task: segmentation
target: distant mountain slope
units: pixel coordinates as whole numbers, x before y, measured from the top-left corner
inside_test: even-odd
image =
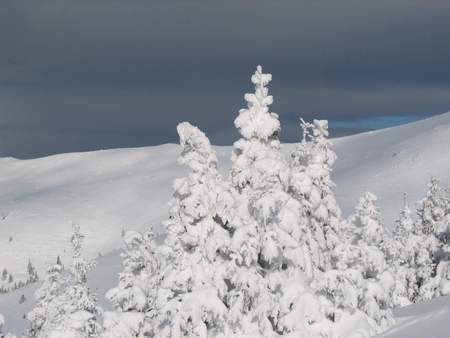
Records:
[[[6,268],[12,272],[24,271],[29,256],[40,270],[60,253],[64,256],[73,222],[79,224],[86,235],[86,253],[93,258],[100,252],[106,253],[120,246],[121,229],[143,229],[148,226],[154,226],[156,230],[161,230],[161,221],[167,216],[167,203],[171,196],[173,179],[184,174],[184,169],[176,164],[179,148],[175,144],[151,147],[64,154],[30,160],[20,160],[9,158],[0,159],[0,269]],[[338,156],[333,177],[337,185],[337,198],[346,215],[350,212],[361,194],[366,190],[374,191],[379,197],[384,219],[389,226],[395,218],[402,203],[402,193],[406,190],[412,203],[422,196],[431,175],[439,177],[446,183],[450,183],[450,113],[410,124],[333,140]],[[217,147],[222,172],[227,176],[231,147]],[[290,152],[295,145],[285,145],[285,151]]]
[[[334,178],[337,185],[337,193],[338,199],[345,213],[350,212],[358,197],[365,191],[371,191],[378,196],[384,220],[389,227],[397,216],[403,200],[403,192],[407,192],[410,203],[414,206],[417,200],[423,197],[426,190],[426,186],[432,175],[440,178],[443,185],[450,185],[450,113],[446,113],[431,118],[400,126],[355,135],[334,140],[335,148],[339,158],[335,166]]]

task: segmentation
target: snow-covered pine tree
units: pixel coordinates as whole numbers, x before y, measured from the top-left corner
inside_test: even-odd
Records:
[[[417,210],[418,220],[418,225],[424,235],[428,236],[429,247],[432,257],[433,262],[436,266],[441,259],[448,259],[448,255],[445,249],[447,240],[447,229],[448,227],[446,214],[449,202],[444,190],[440,185],[438,179],[432,178],[428,185],[428,189],[425,197],[419,202],[419,206]]]
[[[58,324],[61,319],[63,304],[60,297],[65,292],[66,284],[65,278],[62,274],[62,267],[57,264],[48,268],[41,287],[35,292],[35,297],[36,303],[34,309],[27,314],[27,318],[30,323],[28,334],[31,338],[40,337],[42,332],[47,332]]]
[[[155,329],[155,335],[159,337],[185,337],[228,336],[227,317],[227,308],[224,302],[228,288],[226,281],[226,264],[229,241],[226,214],[228,192],[223,189],[223,184],[217,170],[217,157],[204,133],[185,121],[177,126],[182,152],[178,162],[189,167],[190,172],[187,177],[175,180],[174,186],[175,190],[171,204],[169,220],[165,223],[168,233],[163,250],[166,260],[162,283],[157,296],[162,300],[163,307],[159,309],[158,324]]]
[[[441,187],[438,179],[433,177],[428,185],[428,189],[425,197],[419,202],[419,206],[417,210],[418,220],[421,231],[427,235],[436,235],[446,228],[444,223],[447,206],[446,196],[444,191]]]
[[[427,300],[433,298],[436,294],[440,294],[439,288],[442,276],[446,275],[446,263],[450,258],[449,244],[450,236],[449,227],[450,221],[450,200],[448,192],[441,187],[438,179],[432,178],[428,185],[428,189],[425,197],[419,203],[417,211],[418,219],[416,225],[416,232],[421,242],[415,247],[416,255],[416,269],[418,277],[418,283],[419,293],[416,299],[423,300]]]
[[[352,215],[349,223],[353,234],[350,245],[339,249],[344,252],[343,256],[347,257],[348,266],[354,269],[359,270],[363,277],[362,286],[362,293],[358,302],[358,307],[364,311],[370,318],[374,319],[381,328],[385,329],[393,324],[393,318],[391,310],[392,304],[391,302],[394,285],[394,278],[387,268],[386,259],[384,254],[386,237],[381,221],[380,215],[376,203],[377,197],[371,193],[367,192],[360,199],[354,214]]]
[[[406,192],[404,195],[404,202],[403,209],[401,210],[399,219],[395,221],[395,226],[393,232],[393,239],[404,244],[410,233],[414,232],[414,222],[412,218],[412,213],[410,207],[409,208]]]
[[[240,111],[235,123],[242,137],[234,144],[232,160],[231,179],[233,185],[238,192],[237,198],[239,209],[233,226],[231,252],[235,272],[230,280],[230,297],[229,306],[231,319],[237,318],[232,326],[236,334],[252,334],[258,336],[295,335],[319,335],[327,337],[331,334],[330,328],[341,318],[334,318],[336,322],[327,319],[321,306],[320,299],[310,285],[310,280],[317,265],[324,269],[325,263],[320,261],[320,249],[316,239],[317,234],[312,233],[302,199],[292,197],[290,189],[290,168],[281,151],[278,136],[280,128],[277,114],[269,113],[269,106],[272,102],[272,97],[268,95],[267,85],[271,79],[271,75],[262,73],[261,67],[257,67],[256,73],[251,77],[255,87],[255,94],[246,94],[247,108]],[[317,128],[324,126],[319,122]],[[325,244],[325,235],[321,239]]]
[[[27,269],[27,283],[33,283],[37,281],[38,281],[39,278],[37,272],[35,268],[32,264],[31,259],[28,260]]]
[[[148,336],[152,336],[152,321],[156,315],[157,310],[156,305],[156,299],[161,277],[160,272],[161,267],[156,252],[156,245],[153,233],[150,229],[145,235],[135,231],[128,231],[124,233],[123,238],[125,245],[125,249],[121,256],[122,258],[123,270],[119,275],[119,281],[118,286],[108,291],[105,297],[110,300],[117,312],[105,312],[104,329],[103,337],[127,337]]]
[[[2,277],[0,278],[4,281],[6,281],[8,277],[8,272],[6,268],[4,268],[2,272]]]
[[[332,149],[332,143],[328,138],[328,122],[324,120],[314,120],[313,123],[308,123],[301,119],[301,125],[303,132],[303,139],[291,155],[291,171],[290,192],[301,204],[309,219],[309,225],[312,238],[310,245],[314,260],[314,269],[323,272],[331,268],[331,254],[334,248],[340,241],[343,235],[339,226],[341,222],[341,212],[336,201],[333,191],[334,184],[331,179],[332,166],[336,159],[336,155]]]
[[[331,178],[332,167],[337,157],[332,148],[332,143],[328,138],[329,134],[328,129],[328,121],[324,120],[314,120],[312,130],[313,154],[309,172],[312,178],[313,184],[313,188],[309,196],[309,201],[311,204],[311,212],[313,227],[316,228],[322,227],[325,238],[325,252],[327,252],[325,264],[325,269],[331,268],[330,257],[330,253],[339,242],[341,234],[339,227],[341,220],[341,212],[334,195],[333,189],[335,185]]]
[[[415,241],[414,226],[414,222],[412,218],[411,211],[408,205],[406,193],[404,195],[404,206],[400,213],[400,217],[395,222],[392,238],[388,238],[385,247],[386,260],[388,264],[388,269],[395,278],[395,284],[392,296],[393,307],[405,306],[411,303],[417,293],[417,280],[414,266],[415,264],[414,249],[412,245]]]
[[[61,296],[58,301],[62,303],[62,316],[57,326],[45,334],[42,334],[37,337],[54,338],[64,337],[77,338],[97,337],[101,330],[101,326],[96,317],[101,314],[101,310],[97,305],[97,301],[96,296],[92,293],[87,285],[87,273],[93,269],[95,262],[86,260],[81,256],[82,246],[84,235],[81,234],[79,225],[74,225],[71,243],[73,252],[66,290]]]
[[[273,76],[262,73],[262,69],[259,65],[251,79],[255,87],[255,93],[244,95],[248,107],[240,110],[235,125],[242,137],[234,143],[232,158],[231,180],[234,187],[239,193],[237,198],[241,207],[238,213],[239,219],[234,225],[235,229],[232,238],[232,254],[235,273],[231,279],[230,316],[234,321],[233,327],[236,333],[266,336],[291,333],[308,332],[314,324],[322,319],[321,314],[317,309],[318,300],[308,286],[307,276],[300,269],[311,270],[310,255],[309,248],[301,246],[302,233],[301,226],[305,223],[299,203],[287,193],[289,184],[290,168],[281,151],[279,138],[280,126],[278,115],[268,110],[274,99],[269,95],[267,86]],[[310,306],[304,308],[306,301]]]

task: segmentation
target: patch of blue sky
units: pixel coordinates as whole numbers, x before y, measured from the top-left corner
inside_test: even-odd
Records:
[[[417,121],[428,117],[432,115],[428,113],[421,114],[407,114],[397,115],[375,116],[357,118],[338,120],[330,120],[329,123],[331,128],[340,129],[350,129],[369,130],[373,130],[396,126]]]

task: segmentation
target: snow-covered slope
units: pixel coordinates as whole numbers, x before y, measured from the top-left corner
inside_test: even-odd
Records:
[[[366,190],[370,191],[378,195],[383,217],[389,227],[397,215],[403,199],[402,193],[407,192],[409,201],[413,204],[425,195],[426,185],[432,175],[441,179],[442,184],[446,185],[450,184],[450,113],[447,113],[413,123],[391,128],[356,135],[335,140],[336,151],[339,157],[335,167],[335,180],[337,184],[337,193],[338,199],[344,211],[348,212],[361,193]]]
[[[162,146],[64,154],[29,160],[19,160],[11,158],[0,159],[0,270],[6,267],[9,271],[18,273],[24,270],[29,257],[40,270],[60,253],[64,258],[72,223],[78,223],[86,235],[86,254],[94,258],[99,252],[106,253],[120,246],[121,229],[142,229],[152,225],[156,231],[161,231],[161,221],[167,215],[167,203],[171,196],[173,178],[184,175],[184,169],[175,162],[179,152],[178,145],[168,144]],[[396,216],[402,202],[402,193],[406,191],[414,202],[423,195],[431,174],[440,177],[445,184],[450,183],[450,148],[450,112],[433,118],[402,126],[336,139],[334,141],[338,159],[335,166],[334,179],[337,185],[337,198],[345,214],[349,213],[362,193],[368,189],[378,195],[384,218],[388,227]],[[226,175],[229,167],[230,147],[217,147],[222,172]],[[285,151],[289,152],[295,145],[285,145]]]
[[[412,305],[395,310],[396,324],[387,331],[376,337],[381,338],[446,338],[450,337],[450,297],[440,297],[427,302]]]

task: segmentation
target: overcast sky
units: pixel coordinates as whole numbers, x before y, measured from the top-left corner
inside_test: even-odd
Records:
[[[177,141],[175,124],[186,119],[206,131],[214,144],[231,144],[236,138],[233,122],[238,110],[244,106],[243,94],[252,89],[249,78],[258,63],[274,75],[270,91],[274,96],[273,111],[279,114],[283,124],[282,140],[295,141],[299,136],[297,121],[300,116],[307,118],[317,117],[330,119],[334,136],[401,123],[450,110],[450,1],[382,0],[371,1],[351,0],[224,0],[220,1],[172,0],[0,0],[0,156],[33,157],[62,152],[160,144]]]

